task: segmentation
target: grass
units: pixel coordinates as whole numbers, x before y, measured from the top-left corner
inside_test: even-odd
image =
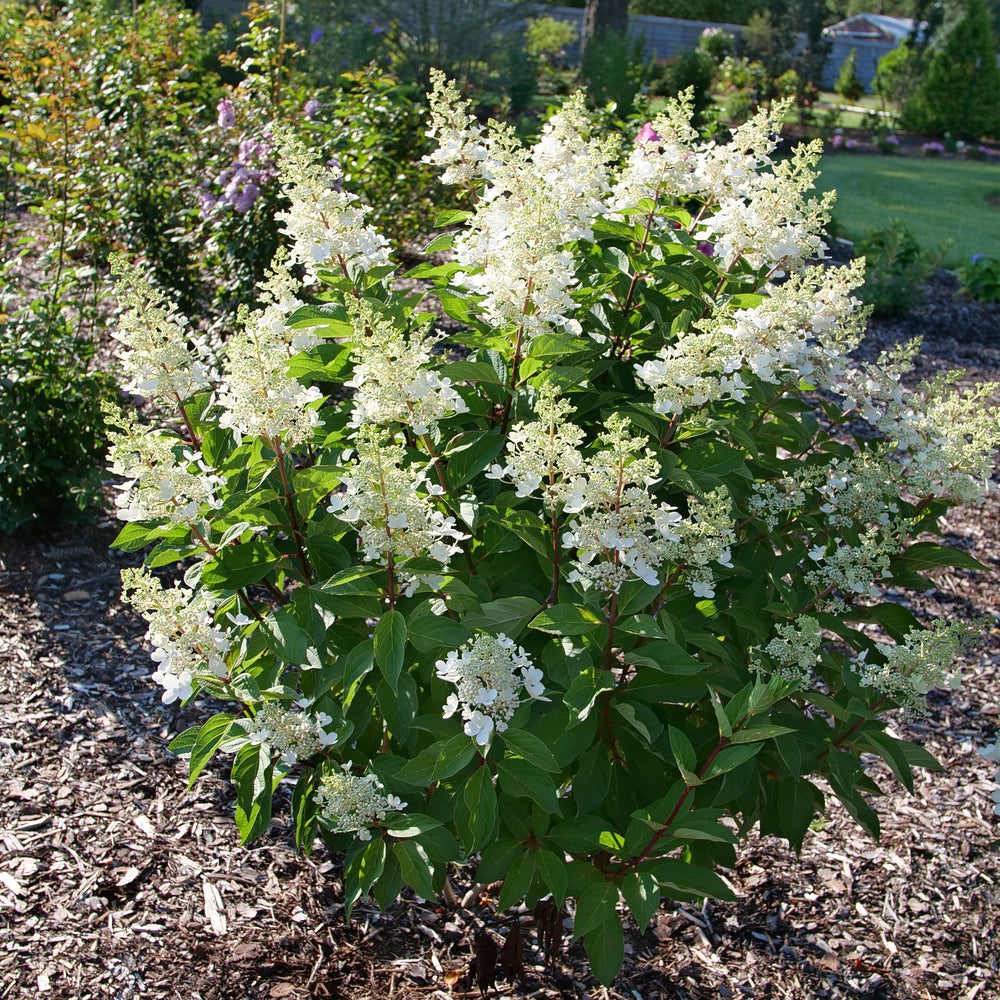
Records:
[[[855,241],[868,230],[885,228],[894,217],[907,223],[925,248],[935,249],[948,238],[954,242],[942,260],[945,267],[960,267],[976,252],[1000,258],[1000,206],[986,201],[989,195],[1000,195],[1000,166],[984,162],[892,157],[838,155],[825,157],[820,165],[821,175],[817,185],[820,190],[837,189],[838,198],[833,217],[835,233]]]

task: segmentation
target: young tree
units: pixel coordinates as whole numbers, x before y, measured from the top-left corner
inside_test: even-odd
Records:
[[[581,41],[581,59],[591,38],[607,33],[624,36],[627,30],[628,0],[586,0]]]
[[[1000,133],[1000,71],[997,66],[995,41],[985,0],[967,0],[964,17],[955,24],[934,53],[922,82],[906,109],[904,117],[907,127],[939,135],[949,132],[958,137],[971,139]]]

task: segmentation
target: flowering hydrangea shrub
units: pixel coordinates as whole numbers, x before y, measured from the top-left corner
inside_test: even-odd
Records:
[[[886,712],[921,711],[927,691],[959,683],[953,661],[976,624],[924,625],[880,588],[925,588],[924,571],[946,564],[976,569],[973,557],[932,540],[949,505],[976,501],[990,490],[1000,416],[985,404],[993,386],[958,392],[947,378],[912,386],[913,345],[865,363],[850,359],[864,332],[863,268],[814,265],[831,198],[811,196],[818,143],[776,162],[773,122],[762,114],[736,130],[728,146],[699,139],[684,102],[672,104],[625,149],[593,133],[582,101],[572,97],[528,149],[503,126],[478,127],[452,86],[435,77],[430,129],[440,146],[431,158],[470,198],[461,229],[433,241],[455,259],[409,271],[433,289],[394,290],[395,259],[364,211],[287,133],[277,161],[291,206],[280,219],[313,285],[301,290],[280,258],[243,329],[208,360],[134,276],[123,330],[131,379],[147,386],[168,420],[146,430],[133,418],[112,421],[113,463],[124,476],[120,548],[152,547],[144,570],[126,576],[126,596],[147,619],[164,701],[210,696],[228,707],[174,739],[194,779],[217,753],[231,755],[238,829],[247,842],[267,829],[278,783],[292,783],[296,842],[308,852],[318,836],[343,853],[346,910],[368,892],[385,906],[406,886],[426,899],[442,892],[450,863],[472,863],[481,882],[504,880],[497,906],[576,898],[574,929],[602,981],[611,980],[624,957],[620,900],[643,928],[662,898],[732,897],[724,877],[740,835],[756,825],[798,847],[825,800],[819,777],[867,831],[877,836],[876,785],[858,758],[875,753],[911,788],[913,766],[937,767],[928,752],[887,732]],[[439,340],[426,295],[465,327],[459,344]],[[184,578],[168,588],[149,571],[176,563]]]

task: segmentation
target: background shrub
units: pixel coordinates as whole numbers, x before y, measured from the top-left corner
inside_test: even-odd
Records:
[[[863,300],[872,306],[875,314],[881,316],[890,316],[904,313],[924,300],[924,282],[938,264],[943,251],[932,253],[923,249],[913,232],[905,222],[897,219],[884,229],[867,231],[865,237],[856,243],[855,251],[866,258],[866,277],[860,293]]]

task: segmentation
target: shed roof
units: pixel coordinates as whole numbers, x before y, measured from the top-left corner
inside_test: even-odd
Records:
[[[825,28],[823,33],[828,37],[852,38],[895,43],[900,42],[912,32],[914,23],[912,18],[890,16],[873,13],[860,13]]]

